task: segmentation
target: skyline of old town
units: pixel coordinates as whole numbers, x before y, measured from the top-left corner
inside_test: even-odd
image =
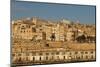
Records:
[[[12,65],[18,66],[23,65],[28,65],[45,64],[62,63],[81,62],[94,61],[96,60],[96,56],[95,52],[96,48],[95,46],[96,40],[96,34],[95,29],[96,29],[94,24],[92,25],[86,24],[82,24],[78,22],[72,22],[71,20],[63,19],[59,21],[52,21],[44,19],[43,19],[36,17],[29,17],[31,18],[26,18],[18,20],[12,21],[12,32],[11,36],[12,40]]]

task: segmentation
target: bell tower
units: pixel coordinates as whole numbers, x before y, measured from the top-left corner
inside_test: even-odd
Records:
[[[36,17],[32,17],[31,19],[32,23],[34,23],[36,26],[37,18]]]

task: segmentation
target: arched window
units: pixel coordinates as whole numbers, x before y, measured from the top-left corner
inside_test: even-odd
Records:
[[[52,56],[52,61],[54,58],[54,56]]]
[[[33,57],[33,61],[35,61],[35,57]]]
[[[48,60],[48,56],[46,56],[46,60]]]
[[[26,61],[29,61],[29,59],[30,58],[26,57]]]
[[[41,55],[39,59],[41,62]]]
[[[19,62],[22,61],[21,57],[19,57],[18,60]]]
[[[93,56],[93,55],[91,55],[91,59],[95,58]]]
[[[81,59],[83,59],[83,55],[81,55]]]
[[[88,56],[86,56],[86,59],[88,59]]]
[[[63,57],[64,61],[66,59],[64,55]]]

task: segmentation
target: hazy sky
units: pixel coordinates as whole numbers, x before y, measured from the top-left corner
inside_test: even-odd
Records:
[[[32,17],[34,16],[39,17],[44,19],[61,20],[63,18],[68,19],[73,21],[77,21],[78,20],[82,23],[87,23],[94,24],[96,19],[95,20],[95,15],[96,9],[95,11],[95,6],[87,6],[77,5],[73,5],[65,4],[67,5],[61,4],[54,4],[46,3],[32,2],[18,1],[14,2],[13,0],[11,8],[11,16],[12,20],[17,19],[28,17]]]

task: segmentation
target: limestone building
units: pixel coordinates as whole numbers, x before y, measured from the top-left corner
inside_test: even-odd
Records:
[[[95,26],[93,25],[91,25],[77,24],[71,21],[63,19],[62,21],[54,21],[46,20],[34,17],[32,18],[28,18],[12,21],[12,31],[11,35],[12,41],[12,64],[15,65],[24,65],[41,64],[56,63],[71,62],[90,61],[94,61],[96,60],[96,56],[95,37]]]

